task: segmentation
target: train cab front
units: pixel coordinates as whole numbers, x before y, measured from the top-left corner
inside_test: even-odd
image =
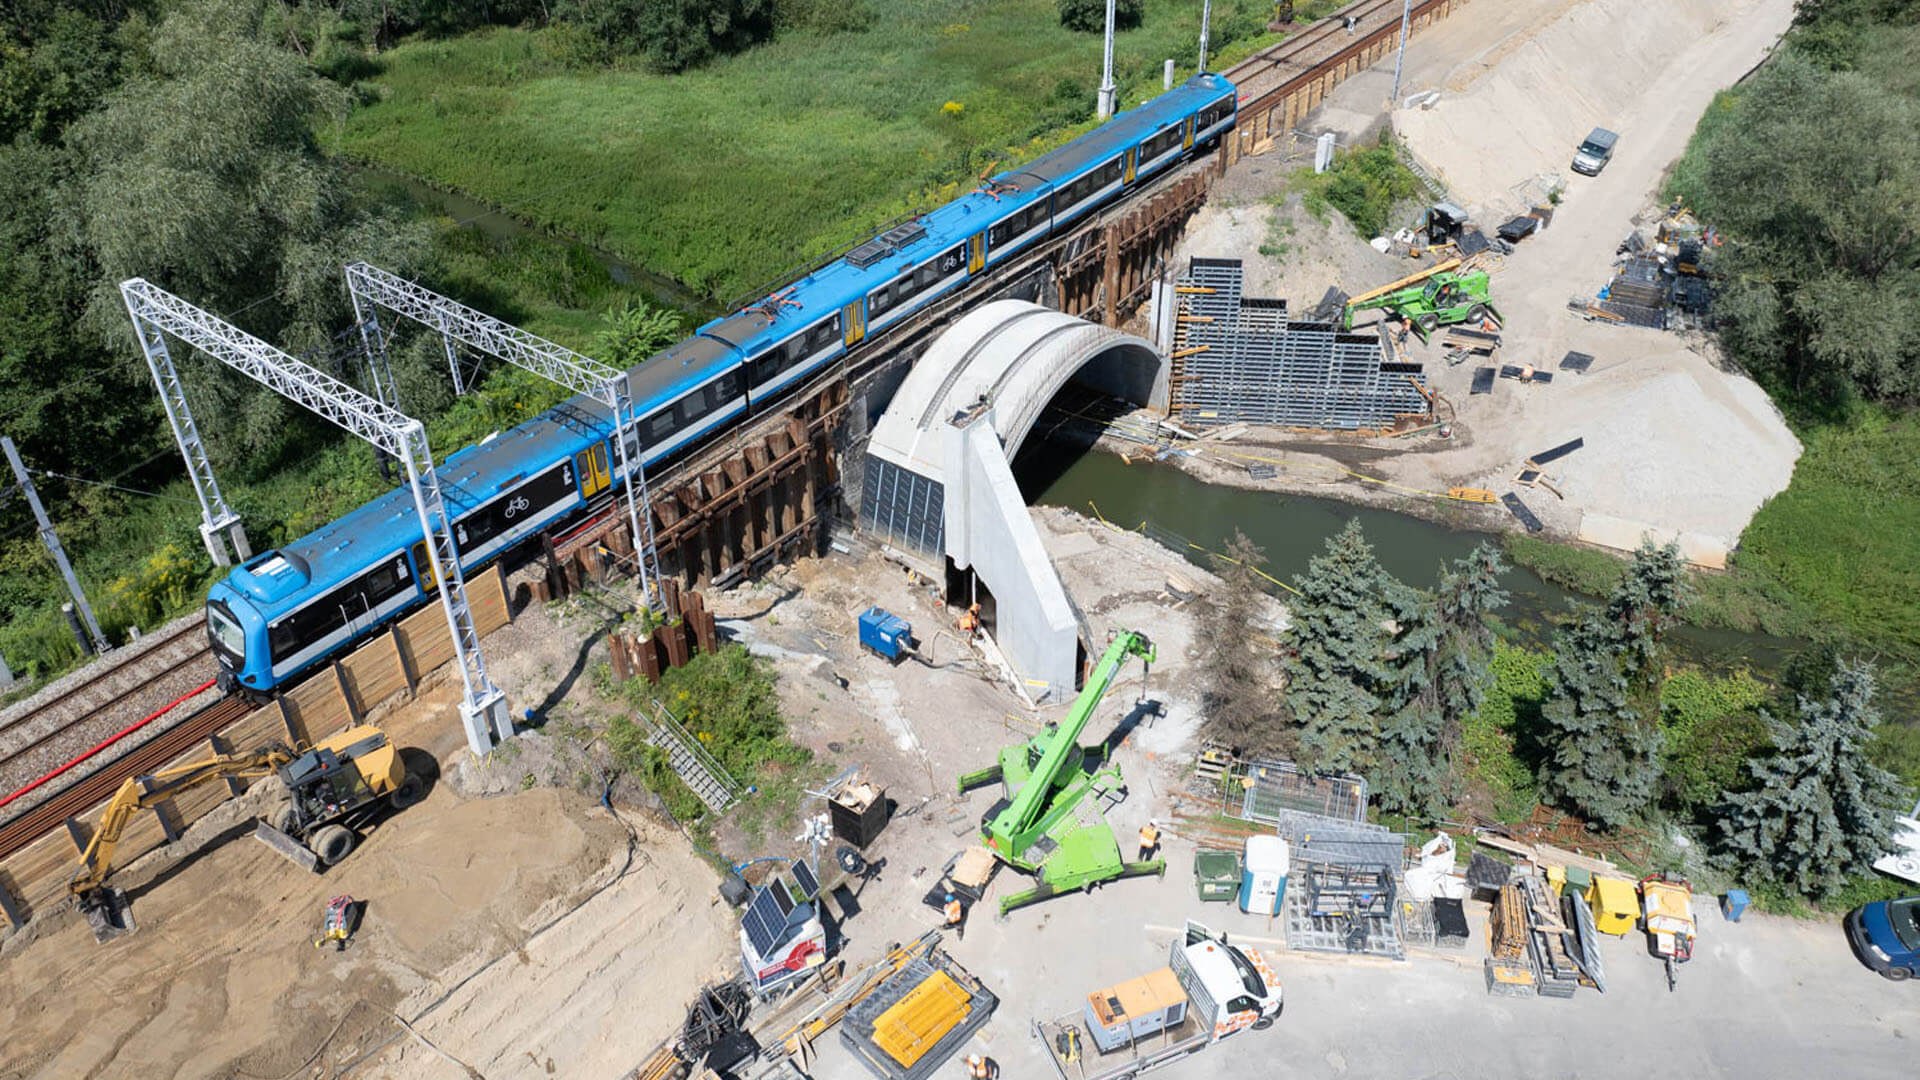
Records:
[[[271,551],[247,561],[210,588],[206,605],[207,631],[219,668],[215,683],[224,693],[240,695],[261,702],[270,697],[274,684],[268,632],[268,614],[261,609],[284,600],[306,583],[304,564]]]

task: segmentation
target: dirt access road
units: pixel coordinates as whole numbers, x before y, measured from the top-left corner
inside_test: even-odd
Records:
[[[1443,96],[1432,109],[1397,110],[1391,118],[1415,153],[1438,166],[1453,192],[1489,229],[1503,218],[1513,189],[1567,158],[1586,128],[1605,121],[1623,134],[1616,160],[1596,179],[1571,174],[1551,228],[1523,242],[1493,279],[1494,296],[1506,319],[1499,362],[1553,369],[1568,350],[1596,356],[1593,370],[1532,387],[1501,379],[1488,396],[1468,393],[1475,363],[1446,366],[1439,348],[1410,347],[1457,413],[1457,439],[1378,440],[1372,445],[1394,451],[1367,469],[1387,485],[1356,481],[1329,447],[1353,441],[1256,436],[1253,442],[1284,452],[1276,486],[1388,504],[1485,528],[1516,527],[1502,508],[1435,507],[1433,495],[1455,485],[1519,492],[1555,536],[1631,548],[1644,532],[1679,540],[1693,560],[1721,566],[1755,510],[1788,482],[1800,445],[1756,383],[1716,366],[1710,344],[1656,331],[1580,321],[1565,309],[1570,296],[1594,294],[1609,278],[1615,247],[1656,199],[1658,184],[1711,98],[1758,63],[1791,20],[1792,0],[1687,0],[1666,6],[1617,0],[1476,0],[1409,45],[1405,94],[1436,87]],[[1279,262],[1299,261],[1343,278],[1316,283],[1289,269],[1276,273],[1258,249],[1268,231],[1247,212],[1251,197],[1284,189],[1284,174],[1255,157],[1233,171],[1266,170],[1255,183],[1230,177],[1241,204],[1208,208],[1192,226],[1182,254],[1243,258],[1253,281],[1285,279],[1296,307],[1313,303],[1327,284],[1357,292],[1416,265],[1377,256],[1347,229],[1320,225],[1303,212],[1293,212],[1294,243]],[[1381,116],[1385,90],[1378,70],[1344,83],[1304,128],[1364,129],[1366,115]],[[1578,436],[1586,446],[1547,470],[1564,498],[1511,483],[1525,458]],[[1242,483],[1244,460],[1227,455],[1192,466],[1211,480]]]

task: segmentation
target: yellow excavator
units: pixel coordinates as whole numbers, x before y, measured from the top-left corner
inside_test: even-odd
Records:
[[[125,781],[103,812],[97,829],[81,855],[81,866],[69,882],[69,893],[101,943],[135,930],[125,892],[105,884],[122,831],[138,811],[151,808],[190,789],[217,780],[248,780],[277,774],[290,796],[267,821],[256,824],[255,837],[308,870],[342,861],[358,843],[358,831],[385,807],[401,809],[418,802],[427,792],[424,777],[407,771],[401,756],[383,731],[370,725],[352,727],[328,737],[301,753],[279,744],[246,753],[226,754]]]

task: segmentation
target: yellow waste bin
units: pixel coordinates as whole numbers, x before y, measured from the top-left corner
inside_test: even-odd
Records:
[[[1609,877],[1595,877],[1586,895],[1592,907],[1597,929],[1601,932],[1621,936],[1629,934],[1633,929],[1638,913],[1638,898],[1634,883],[1624,879]]]

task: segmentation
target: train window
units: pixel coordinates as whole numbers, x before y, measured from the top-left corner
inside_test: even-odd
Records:
[[[404,558],[396,555],[392,561],[374,569],[362,579],[362,590],[369,606],[376,606],[410,587],[412,583],[410,571]]]
[[[805,356],[812,356],[830,347],[840,339],[841,333],[839,316],[837,312],[832,318],[823,321],[808,331],[806,338]]]
[[[670,437],[676,429],[675,410],[672,406],[661,410],[641,423],[642,436],[645,442],[650,445],[659,443]]]
[[[1123,159],[1116,158],[1105,165],[1099,172],[1099,187],[1105,187],[1121,179],[1124,171]]]
[[[884,285],[870,293],[868,300],[869,315],[876,318],[893,307],[896,299],[894,295],[894,282]]]

